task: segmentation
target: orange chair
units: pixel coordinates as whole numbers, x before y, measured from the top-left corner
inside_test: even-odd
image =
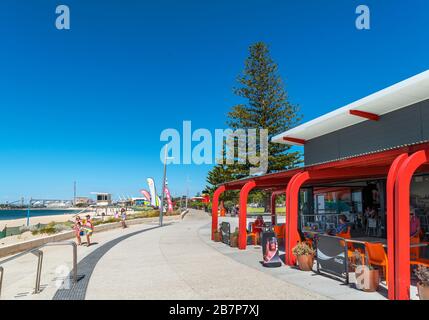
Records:
[[[351,228],[350,226],[348,227],[346,232],[339,233],[335,236],[341,237],[345,239],[351,239]]]
[[[410,265],[423,265],[427,267],[429,267],[429,259],[420,258],[420,247],[413,247],[415,248],[410,248]],[[410,238],[410,244],[423,244],[421,243],[429,244],[426,242],[422,242],[420,241],[420,237],[417,235]]]
[[[368,262],[370,265],[374,265],[379,266],[383,268],[383,273],[386,281],[386,285],[388,285],[388,261],[386,253],[382,244],[380,243],[370,243],[366,242],[365,244],[365,248],[367,253],[368,258]]]
[[[410,248],[410,258],[411,260],[415,260],[419,259],[420,253],[420,248],[418,247],[413,247],[415,248]],[[410,237],[410,244],[420,244],[420,239],[418,235],[417,235]]]
[[[285,226],[284,224],[282,225],[275,225],[273,228],[273,230],[275,234],[277,239],[280,240],[280,239],[284,240],[285,238]]]
[[[247,237],[249,238],[250,236],[251,240],[251,244],[256,245],[257,245],[259,237],[259,234],[256,232],[255,231],[254,223],[251,223],[251,232],[247,232]]]
[[[421,265],[425,266],[429,268],[429,259],[422,259],[418,258],[420,259],[412,260],[410,261],[410,265]]]
[[[340,237],[346,239],[351,239],[351,228],[349,225],[346,232],[343,232],[336,235],[338,237]],[[347,244],[348,248],[348,256],[350,259],[354,259],[353,258],[354,251],[355,251],[352,243],[348,242]]]

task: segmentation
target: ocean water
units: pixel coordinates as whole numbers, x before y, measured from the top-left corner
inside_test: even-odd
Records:
[[[76,214],[80,212],[82,210],[70,210],[56,209],[46,210],[42,209],[38,209],[36,210],[30,210],[30,217],[43,216],[57,215],[72,214]],[[27,212],[26,208],[21,210],[0,210],[0,220],[11,220],[25,218],[27,217]]]

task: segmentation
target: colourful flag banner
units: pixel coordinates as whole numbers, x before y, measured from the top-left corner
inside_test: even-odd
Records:
[[[140,192],[144,197],[147,201],[150,201],[151,200],[151,196],[150,196],[149,192],[143,189],[141,190],[140,191]]]
[[[173,205],[170,192],[167,186],[166,186],[164,191],[165,191],[166,198],[167,200],[168,208],[168,212],[173,212]]]
[[[151,178],[147,178],[147,182],[149,187],[150,197],[151,205],[155,207],[157,207],[159,206],[159,202],[157,205],[157,198],[156,193],[154,180]]]

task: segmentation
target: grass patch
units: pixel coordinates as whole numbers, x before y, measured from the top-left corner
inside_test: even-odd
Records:
[[[59,225],[55,222],[50,222],[50,223],[43,227],[39,229],[36,229],[31,231],[33,235],[42,234],[46,234],[51,235],[56,233],[59,232],[59,228],[56,226]]]
[[[261,213],[261,214],[265,212],[264,208],[260,208],[248,207],[247,209],[247,213]],[[285,207],[277,207],[276,210],[276,214],[285,214]]]

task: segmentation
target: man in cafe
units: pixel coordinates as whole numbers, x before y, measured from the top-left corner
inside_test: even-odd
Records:
[[[335,236],[339,234],[346,233],[348,229],[348,224],[347,217],[343,214],[339,216],[339,222],[337,227],[329,230],[327,232],[328,235],[332,235]]]

